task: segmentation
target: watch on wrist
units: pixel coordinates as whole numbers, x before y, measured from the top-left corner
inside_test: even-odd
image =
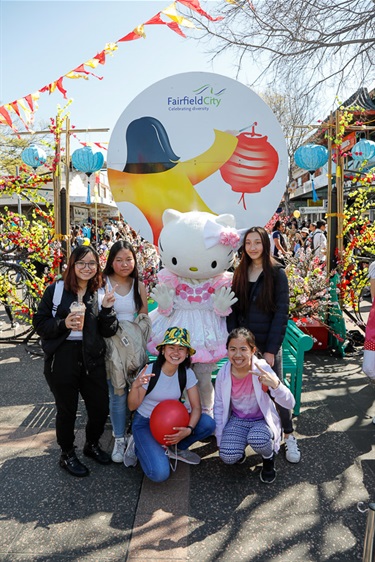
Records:
[[[191,431],[191,435],[193,435],[195,430],[196,429],[191,426],[192,425],[187,425],[187,429],[188,427]]]

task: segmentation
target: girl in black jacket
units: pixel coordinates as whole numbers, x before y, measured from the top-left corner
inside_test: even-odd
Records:
[[[289,304],[289,293],[288,282],[284,269],[271,255],[270,239],[265,229],[261,227],[252,227],[245,234],[240,263],[234,273],[232,288],[238,300],[232,307],[233,311],[229,316],[227,320],[228,331],[244,326],[254,334],[257,347],[267,362],[282,381],[282,344],[285,334],[288,320]],[[300,462],[300,454],[296,439],[293,434],[292,411],[278,406],[285,438],[286,457],[289,462],[296,463]]]
[[[103,337],[110,337],[116,333],[118,324],[113,307],[114,299],[114,291],[106,291],[101,310],[98,310],[97,290],[102,284],[98,253],[91,246],[79,246],[72,252],[64,276],[64,287],[56,311],[53,310],[56,282],[46,289],[33,320],[33,324],[42,342],[42,347],[45,354],[44,373],[49,386],[54,396],[57,410],[56,421],[56,429],[57,441],[61,448],[60,466],[74,476],[83,477],[89,474],[87,467],[80,462],[75,453],[74,442],[74,430],[80,393],[84,401],[87,411],[86,440],[83,453],[101,464],[109,464],[110,456],[100,448],[99,439],[103,433],[108,414],[108,392],[104,360],[106,347]],[[84,322],[81,331],[79,316],[70,310],[72,303],[77,301],[84,304]]]

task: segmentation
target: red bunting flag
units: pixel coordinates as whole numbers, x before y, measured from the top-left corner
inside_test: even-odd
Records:
[[[175,0],[178,2],[184,5],[203,16],[207,18],[208,20],[213,21],[219,21],[223,19],[223,17],[220,17],[214,18],[204,11],[201,7],[198,0]]]
[[[165,26],[166,24],[167,26],[178,34],[185,38],[186,38],[186,36],[182,31],[176,22],[165,22]]]
[[[32,112],[34,111],[33,99],[32,98],[31,94],[28,95],[24,97],[24,98],[29,106]]]
[[[5,108],[6,107],[0,106],[0,114],[4,117],[7,124],[12,128],[13,128],[13,125],[12,120],[9,114]]]
[[[63,78],[65,77],[61,77],[57,80],[56,85],[58,89],[63,95],[64,99],[67,99],[67,90],[64,89],[63,84]]]
[[[142,37],[138,34],[133,31],[131,32],[122,38],[117,41],[118,42],[123,42],[130,41],[138,39],[139,39]]]
[[[93,57],[95,59],[99,61],[99,65],[100,64],[104,65],[105,63],[106,54],[105,56],[105,50],[104,50],[102,51]]]
[[[163,24],[165,24],[166,23],[162,20],[160,14],[161,14],[160,12],[157,14],[152,18],[146,22],[145,23],[144,25]]]
[[[87,75],[91,75],[101,80],[104,78],[99,76],[98,76],[91,72],[86,70],[84,67],[84,64],[82,64],[73,70],[73,72],[84,73]]]

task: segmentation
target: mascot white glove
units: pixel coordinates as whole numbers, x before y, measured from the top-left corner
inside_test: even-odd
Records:
[[[158,304],[159,311],[161,314],[168,315],[170,314],[173,308],[173,303],[175,294],[175,290],[166,286],[166,285],[162,283],[155,286],[150,295]]]
[[[214,311],[220,316],[227,316],[231,311],[231,306],[237,302],[238,300],[231,288],[223,286],[217,291],[213,294],[212,298],[214,306]]]

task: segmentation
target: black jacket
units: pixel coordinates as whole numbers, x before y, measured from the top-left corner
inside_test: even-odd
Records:
[[[284,269],[280,266],[275,266],[274,272],[275,276],[274,293],[275,310],[267,314],[259,308],[258,301],[259,296],[264,279],[264,273],[262,272],[254,284],[249,284],[250,296],[248,310],[240,310],[234,304],[233,311],[227,318],[227,326],[229,333],[233,328],[246,327],[254,334],[257,348],[263,353],[267,352],[276,355],[282,344],[285,334],[288,320],[289,306],[289,290],[287,277]]]
[[[98,313],[98,304],[97,293],[86,292],[82,300],[86,306],[83,333],[83,356],[86,370],[90,371],[96,366],[104,364],[105,348],[104,337],[111,337],[117,332],[118,322],[113,308],[102,308]],[[33,318],[33,325],[41,339],[43,351],[45,352],[46,359],[54,354],[57,349],[69,335],[71,330],[65,327],[65,319],[69,313],[71,303],[76,300],[76,295],[64,289],[61,300],[56,312],[56,317],[52,316],[53,299],[55,283],[48,286],[39,304],[38,309]]]

